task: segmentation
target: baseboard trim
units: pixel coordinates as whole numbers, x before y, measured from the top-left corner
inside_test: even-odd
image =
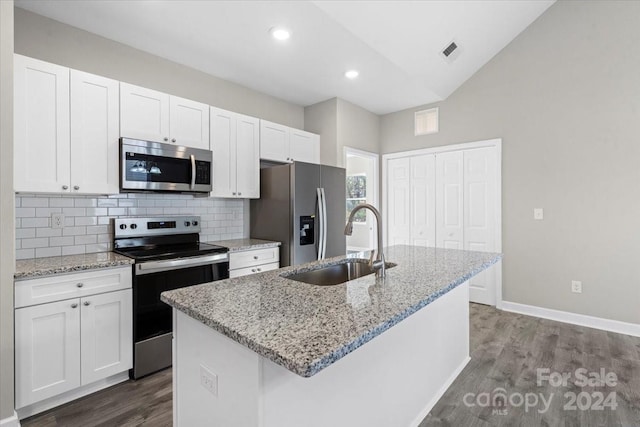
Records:
[[[21,425],[18,416],[18,415],[14,410],[13,416],[5,418],[0,420],[0,427],[20,427]]]
[[[418,427],[423,420],[430,412],[436,404],[445,393],[469,362],[471,358],[467,356],[464,360],[456,369],[438,391],[437,393],[427,404],[420,412],[411,424],[411,427]]]
[[[613,320],[557,310],[511,302],[506,301],[502,301],[499,308],[505,311],[547,319],[602,330],[633,336],[640,337],[640,324],[630,323]]]

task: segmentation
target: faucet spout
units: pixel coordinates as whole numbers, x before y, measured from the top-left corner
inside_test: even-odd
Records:
[[[369,264],[376,272],[376,277],[384,277],[386,273],[385,270],[385,260],[383,252],[382,231],[382,221],[380,212],[375,207],[370,204],[364,203],[356,206],[350,213],[345,229],[345,235],[351,235],[353,230],[353,220],[356,213],[362,209],[368,209],[373,213],[376,219],[377,227],[377,247],[376,252],[372,251],[369,262]],[[374,258],[374,253],[375,255],[375,261]]]

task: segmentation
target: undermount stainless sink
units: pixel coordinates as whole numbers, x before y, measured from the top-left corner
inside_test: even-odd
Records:
[[[303,272],[290,274],[282,274],[281,276],[285,278],[305,283],[324,286],[336,285],[368,275],[372,274],[376,271],[369,265],[368,260],[350,259],[345,262]],[[390,263],[386,263],[386,268],[394,267],[396,264]]]

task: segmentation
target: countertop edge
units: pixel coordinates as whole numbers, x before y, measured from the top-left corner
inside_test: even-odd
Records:
[[[263,346],[233,330],[211,319],[206,317],[175,301],[161,295],[161,300],[174,308],[199,321],[207,326],[262,356],[302,377],[311,377],[363,345],[444,295],[482,271],[495,264],[502,259],[502,254],[498,254],[494,259],[481,265],[462,276],[447,286],[431,294],[426,298],[374,327],[320,359],[306,364],[300,364],[293,360],[284,357],[272,350]]]
[[[83,263],[64,265],[58,265],[47,267],[34,267],[32,271],[15,271],[13,275],[15,281],[21,281],[33,279],[49,277],[57,275],[74,273],[79,272],[102,269],[114,268],[132,265],[135,260],[118,255],[118,258],[110,260],[94,261],[88,261]],[[29,262],[34,262],[34,260],[45,260],[50,258],[59,259],[65,258],[62,256],[60,257],[39,258],[26,260],[18,260],[16,264],[26,261]]]

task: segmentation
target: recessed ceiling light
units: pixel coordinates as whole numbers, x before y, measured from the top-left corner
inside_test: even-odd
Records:
[[[280,27],[274,27],[270,29],[271,36],[280,41],[286,40],[290,38],[290,33],[287,29]]]
[[[354,79],[358,77],[359,73],[357,70],[350,70],[346,72],[345,73],[345,77],[349,78],[350,79]]]

